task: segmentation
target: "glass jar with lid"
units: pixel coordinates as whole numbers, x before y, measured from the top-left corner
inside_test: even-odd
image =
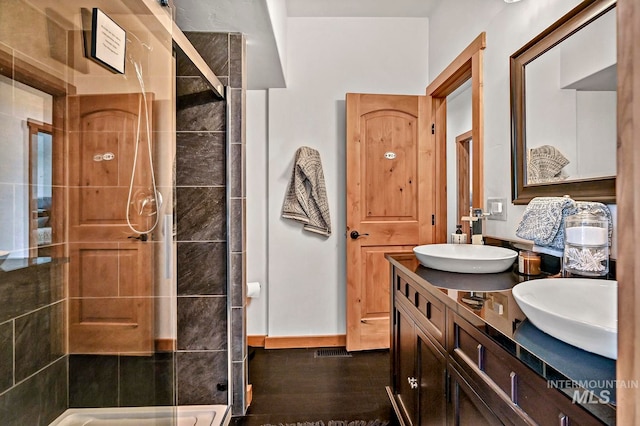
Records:
[[[585,211],[565,218],[565,247],[563,259],[563,270],[572,274],[588,276],[605,276],[609,270],[609,258],[608,219],[603,216],[595,215]]]

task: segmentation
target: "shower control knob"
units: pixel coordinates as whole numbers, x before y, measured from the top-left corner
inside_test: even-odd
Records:
[[[369,234],[367,233],[361,234],[356,230],[355,230],[350,233],[350,238],[354,240],[355,240],[362,236],[368,236]]]

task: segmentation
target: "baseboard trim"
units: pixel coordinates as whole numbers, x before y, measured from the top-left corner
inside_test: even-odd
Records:
[[[246,390],[246,406],[248,407],[250,406],[252,402],[253,392],[252,384],[248,384]]]
[[[266,336],[264,339],[264,348],[268,349],[308,348],[313,347],[339,347],[346,346],[346,335],[324,335],[320,336]]]
[[[247,342],[248,346],[257,347],[265,347],[265,340],[266,336],[264,335],[250,335],[248,336],[247,337]]]
[[[155,348],[156,352],[171,352],[175,351],[176,347],[176,341],[175,339],[167,338],[157,338],[159,339],[155,339]]]

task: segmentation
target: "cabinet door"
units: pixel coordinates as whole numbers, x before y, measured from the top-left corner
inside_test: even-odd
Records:
[[[447,419],[446,409],[447,405],[446,392],[446,384],[447,366],[446,359],[427,336],[417,328],[417,359],[419,371],[419,425],[446,425]]]
[[[394,386],[398,402],[404,418],[411,425],[417,425],[416,413],[418,389],[418,379],[416,373],[416,336],[415,325],[413,321],[405,312],[398,308],[394,308],[395,322],[395,337],[396,341],[394,345],[395,349],[395,366],[394,370],[397,374],[394,379]]]
[[[471,425],[475,426],[494,425],[502,425],[502,423],[456,370],[450,365],[449,372],[451,387],[451,403],[449,407],[449,416],[450,420],[449,424],[457,426],[464,426]]]

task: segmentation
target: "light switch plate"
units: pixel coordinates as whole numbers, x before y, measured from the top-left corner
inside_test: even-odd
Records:
[[[485,210],[489,213],[488,220],[498,220],[505,221],[507,220],[506,215],[507,203],[507,199],[505,198],[488,197],[486,207],[487,205],[487,210]]]

